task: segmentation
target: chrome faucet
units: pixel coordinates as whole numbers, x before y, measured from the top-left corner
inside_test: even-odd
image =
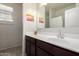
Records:
[[[58,36],[56,36],[60,39],[64,39],[64,35],[62,31],[60,29],[58,32]]]

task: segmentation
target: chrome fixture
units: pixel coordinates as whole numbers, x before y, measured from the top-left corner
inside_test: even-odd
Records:
[[[60,39],[64,39],[64,34],[60,29],[58,32],[57,38]]]

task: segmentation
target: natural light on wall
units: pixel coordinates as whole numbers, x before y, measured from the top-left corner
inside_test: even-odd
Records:
[[[2,4],[0,4],[0,23],[1,21],[5,22],[6,21],[13,22],[13,16],[12,18],[13,8],[6,6]]]

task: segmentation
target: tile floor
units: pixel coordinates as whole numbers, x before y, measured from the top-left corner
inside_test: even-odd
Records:
[[[22,47],[20,46],[12,48],[10,48],[5,50],[1,50],[0,52],[0,56],[21,56],[22,54]]]

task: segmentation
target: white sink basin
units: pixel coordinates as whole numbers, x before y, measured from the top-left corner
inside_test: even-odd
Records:
[[[45,34],[47,35],[41,34],[39,34],[37,35],[48,39],[51,41],[55,41],[61,43],[74,44],[79,44],[79,39],[75,39],[64,37],[64,39],[60,39],[55,35],[49,35]]]

